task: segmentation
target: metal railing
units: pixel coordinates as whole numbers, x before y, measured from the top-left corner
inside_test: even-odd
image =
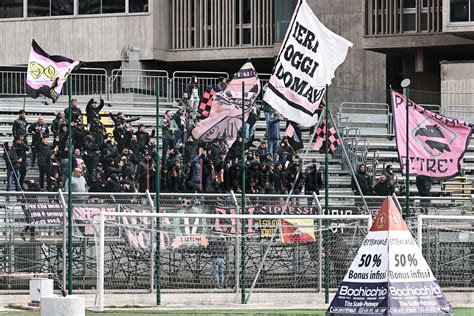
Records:
[[[196,76],[199,95],[200,97],[208,86],[215,87],[219,81],[219,77],[229,78],[229,74],[226,72],[219,72],[197,71],[176,71],[172,73],[172,78],[170,79],[171,93],[171,99],[168,101],[172,101],[181,97],[182,93],[186,91],[187,87],[191,80],[192,76]]]

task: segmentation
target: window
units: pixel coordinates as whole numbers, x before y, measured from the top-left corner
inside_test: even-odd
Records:
[[[79,15],[96,14],[100,14],[121,13],[125,13],[125,0],[79,0]],[[133,3],[135,9],[135,4],[141,1],[136,1],[130,0],[131,5]],[[146,0],[140,2],[148,2]]]
[[[408,13],[404,12],[403,17],[403,31],[405,32],[409,32],[416,31],[416,15],[413,13]]]
[[[403,23],[402,28],[403,32],[415,32],[417,31],[416,26],[416,10],[417,0],[402,0],[403,2]]]
[[[49,16],[50,16],[50,0],[29,0],[28,3],[28,17]]]
[[[274,9],[275,15],[275,41],[280,42],[283,40],[289,25],[290,19],[291,21],[292,14],[296,6],[297,2],[296,0],[276,0]]]
[[[101,0],[78,0],[79,2],[79,15],[96,14],[100,14],[101,12]]]
[[[474,22],[474,0],[471,0],[470,5],[470,21],[473,22]]]
[[[28,17],[53,16],[57,16],[74,15],[74,0],[28,0]]]
[[[51,16],[72,15],[74,14],[74,0],[51,0]]]
[[[404,8],[416,8],[416,0],[404,0],[403,5]]]
[[[236,45],[245,44],[252,44],[251,26],[252,27],[252,0],[236,0],[235,20],[236,36]]]
[[[470,20],[469,10],[470,4],[469,2],[471,2],[471,6],[472,8],[473,1],[465,0],[450,0],[450,21],[453,22],[466,22]]]
[[[102,13],[106,14],[107,13],[125,13],[125,0],[102,0]]]
[[[0,19],[3,18],[14,18],[23,17],[23,0],[3,0],[1,1],[0,2]]]
[[[148,0],[129,0],[129,13],[148,12]]]

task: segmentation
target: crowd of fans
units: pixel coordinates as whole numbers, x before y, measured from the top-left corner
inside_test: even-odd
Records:
[[[303,168],[298,149],[294,150],[288,137],[281,135],[280,123],[283,119],[267,105],[253,109],[258,118],[263,111],[267,125],[265,139],[254,140],[255,123],[250,123],[245,131],[247,141],[244,147],[246,175],[245,188],[242,188],[242,132],[228,151],[224,149],[221,139],[211,143],[196,142],[191,135],[192,130],[201,119],[198,112],[199,88],[196,78],[192,77],[180,99],[176,111],[167,110],[160,124],[162,143],[160,154],[160,191],[165,192],[202,192],[215,193],[232,191],[236,192],[288,194],[292,189],[294,194],[319,192],[323,185],[321,169],[314,160]],[[123,112],[108,113],[114,124],[113,133],[107,133],[100,114],[104,107],[104,101],[101,97],[88,101],[84,114],[74,98],[71,105],[73,173],[71,184],[73,192],[156,192],[156,130],[147,131],[143,124],[133,127],[132,122],[139,121],[141,117],[127,118]],[[54,120],[48,124],[41,115],[34,123],[28,124],[25,110],[19,111],[19,117],[13,123],[12,129],[14,140],[4,144],[4,158],[7,169],[7,189],[24,190],[26,185],[36,182],[35,189],[53,191],[67,187],[68,171],[68,130],[69,108],[57,114]],[[360,168],[356,175],[363,194],[389,195],[394,189],[394,180],[392,175],[384,173],[384,181],[372,188],[372,181]],[[31,166],[38,165],[39,178],[26,181],[28,173],[28,159]],[[217,86],[213,87],[217,91],[225,89],[227,81],[222,77]],[[355,194],[359,194],[353,180],[352,187]]]

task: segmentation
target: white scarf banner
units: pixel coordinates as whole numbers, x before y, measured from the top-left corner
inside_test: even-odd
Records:
[[[310,127],[316,124],[318,120],[317,112],[321,101],[324,96],[326,85],[330,83],[338,66],[345,60],[348,50],[352,43],[328,29],[320,22],[305,0],[299,0],[275,63],[274,69],[264,96],[264,101],[270,105],[288,119],[306,127]]]

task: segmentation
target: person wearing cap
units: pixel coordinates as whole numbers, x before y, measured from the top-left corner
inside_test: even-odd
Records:
[[[26,114],[25,110],[20,110],[18,113],[19,117],[13,122],[12,129],[12,133],[14,138],[16,138],[22,136],[24,137],[24,141],[26,145],[27,143],[27,138],[26,140],[28,123],[26,120]]]

